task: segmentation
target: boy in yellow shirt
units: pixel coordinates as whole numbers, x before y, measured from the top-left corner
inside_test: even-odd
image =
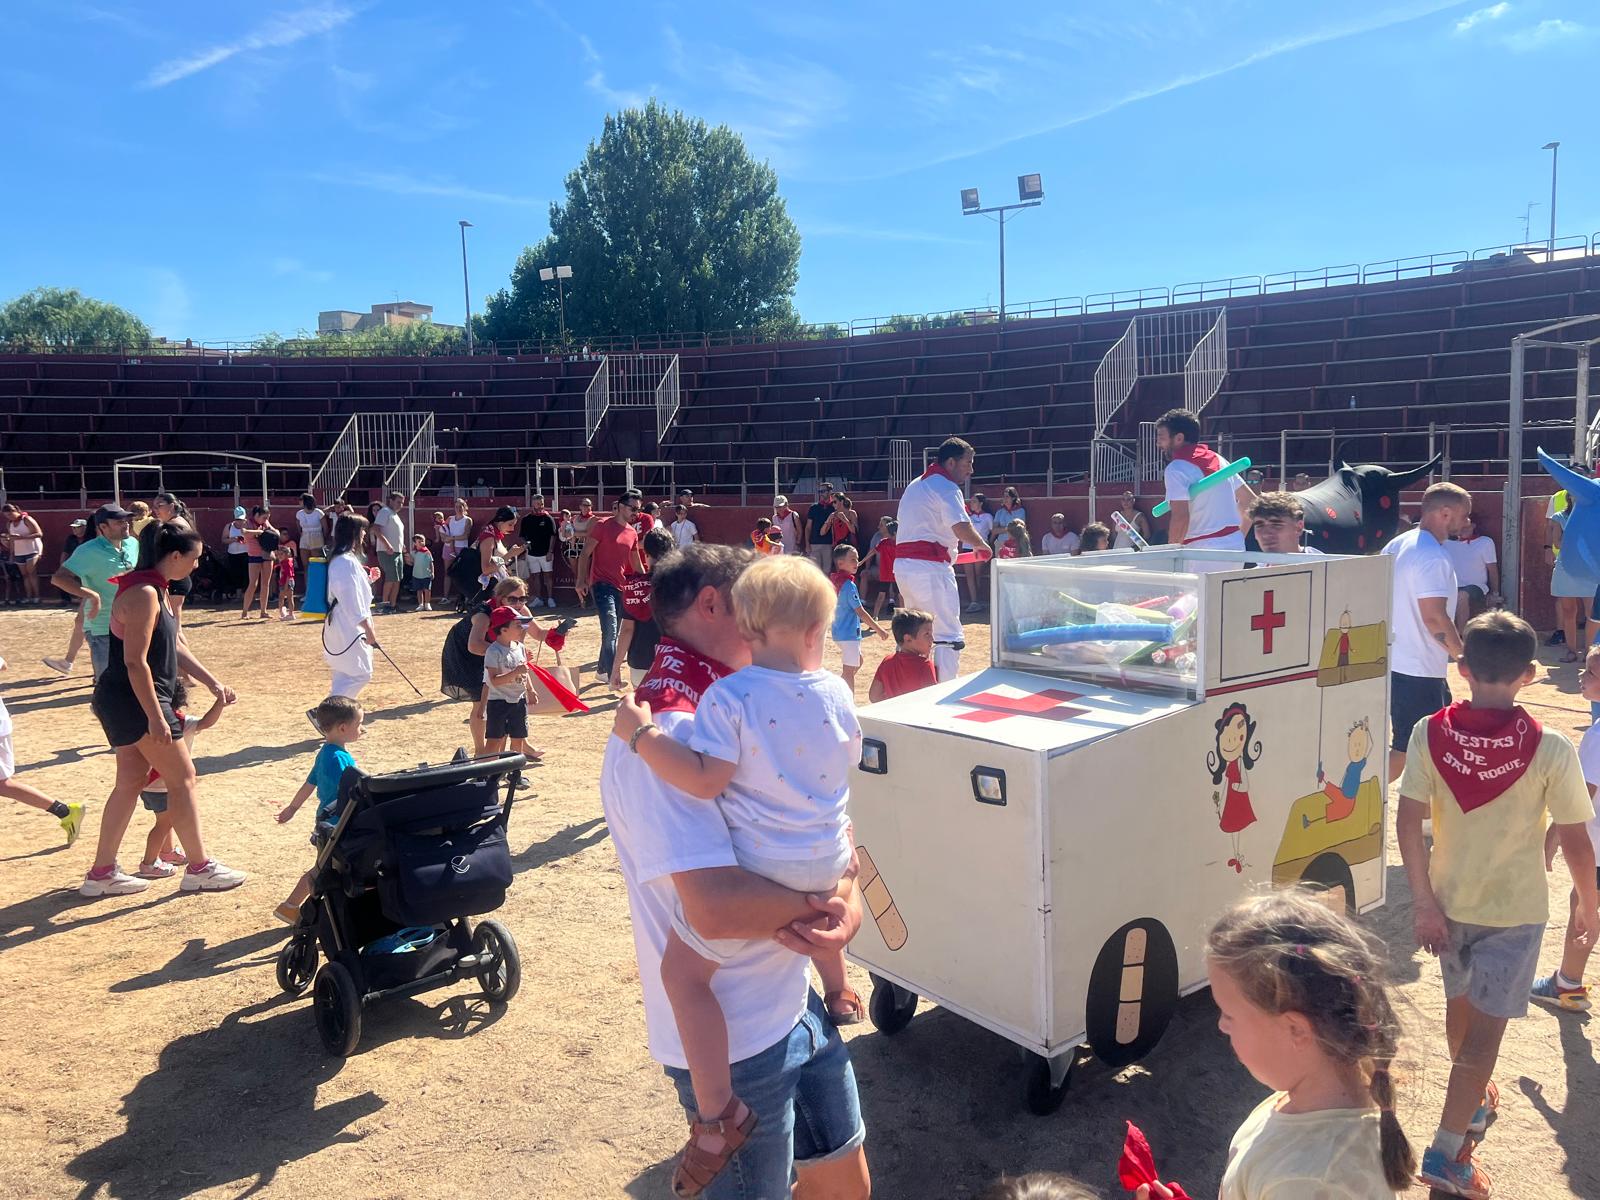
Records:
[[[1585,828],[1594,813],[1575,750],[1562,734],[1544,730],[1514,699],[1536,674],[1537,636],[1526,622],[1506,612],[1490,612],[1467,624],[1460,667],[1473,699],[1456,702],[1415,726],[1399,791],[1398,841],[1411,888],[1417,942],[1439,958],[1447,1000],[1446,1031],[1452,1066],[1440,1127],[1424,1157],[1418,1179],[1445,1194],[1484,1200],[1490,1195],[1490,1179],[1473,1163],[1472,1150],[1493,1116],[1498,1096],[1491,1078],[1508,1019],[1525,1015],[1549,909],[1543,850],[1547,814],[1553,823],[1579,898],[1572,925],[1590,940],[1598,933],[1595,854]],[[1435,841],[1430,855],[1421,822],[1431,814]]]

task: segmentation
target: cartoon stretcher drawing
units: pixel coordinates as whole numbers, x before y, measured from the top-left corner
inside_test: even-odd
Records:
[[[1329,901],[1362,911],[1383,903],[1383,802],[1373,731],[1387,727],[1384,635],[1392,565],[1386,560],[1157,548],[1146,551],[1010,560],[995,565],[991,664],[985,670],[862,709],[863,755],[852,777],[851,814],[861,852],[863,893],[871,916],[850,951],[873,975],[869,1017],[886,1034],[905,1027],[922,996],[1030,1050],[1025,1086],[1028,1107],[1040,1113],[1060,1106],[1079,1045],[1113,1066],[1134,1062],[1161,1040],[1181,996],[1204,986],[1203,939],[1216,913],[1253,886],[1302,882],[1329,889]]]

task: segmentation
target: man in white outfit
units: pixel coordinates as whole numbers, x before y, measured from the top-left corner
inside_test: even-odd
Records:
[[[973,546],[980,560],[991,557],[986,541],[974,526],[961,491],[973,472],[975,453],[969,442],[953,437],[942,442],[929,469],[906,488],[898,505],[895,572],[906,606],[933,614],[934,662],[939,681],[954,679],[959,672],[959,655],[964,646],[959,595],[953,563],[961,544]]]
[[[1195,414],[1185,409],[1172,409],[1157,421],[1156,436],[1158,450],[1170,459],[1164,470],[1165,495],[1170,507],[1168,544],[1192,546],[1198,549],[1244,550],[1245,544],[1243,529],[1249,524],[1248,510],[1256,495],[1237,474],[1195,494],[1193,485],[1231,465],[1200,441],[1201,427]]]

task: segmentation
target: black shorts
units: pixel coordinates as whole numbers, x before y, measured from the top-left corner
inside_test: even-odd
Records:
[[[164,791],[147,790],[142,790],[140,794],[144,809],[154,813],[161,813],[166,811],[168,806],[168,793]]]
[[[1411,676],[1391,671],[1391,721],[1393,734],[1390,748],[1405,754],[1414,728],[1419,723],[1450,704],[1451,698],[1447,680],[1440,678]]]
[[[171,595],[188,596],[192,594],[194,584],[192,576],[186,576],[181,579],[175,579],[170,582],[168,590]]]
[[[92,704],[92,709],[99,720],[110,746],[115,747],[134,745],[149,733],[149,724],[142,708],[134,697],[110,697],[97,691]],[[158,704],[174,739],[179,741],[183,736],[183,722],[174,712],[169,700],[158,695]]]
[[[490,739],[509,738],[526,739],[528,735],[527,715],[528,711],[526,697],[513,702],[491,697],[488,701],[485,716],[485,738]]]
[[[659,627],[652,618],[644,621],[636,621],[627,656],[627,665],[634,670],[647,671],[652,666],[660,634]]]

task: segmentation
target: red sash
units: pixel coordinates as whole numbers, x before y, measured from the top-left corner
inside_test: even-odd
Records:
[[[662,637],[658,643],[651,669],[635,691],[635,698],[642,703],[646,703],[655,714],[666,712],[694,712],[706,689],[715,681],[731,673],[732,669],[668,637]]]
[[[1240,532],[1240,527],[1236,525],[1231,525],[1215,531],[1190,538],[1185,538],[1182,544],[1187,545],[1215,538],[1228,536]]]
[[[1438,774],[1447,785],[1463,812],[1470,812],[1490,802],[1514,785],[1528,770],[1542,738],[1542,727],[1520,705],[1508,710],[1472,708],[1470,701],[1458,701],[1430,717],[1427,726],[1428,749]]]
[[[951,548],[935,541],[902,541],[896,543],[896,560],[927,561],[949,564],[953,561]]]

